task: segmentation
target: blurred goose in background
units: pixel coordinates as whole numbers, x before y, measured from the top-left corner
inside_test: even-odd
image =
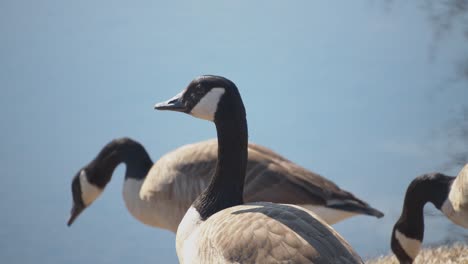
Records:
[[[240,95],[234,83],[222,77],[216,76],[202,76],[193,80],[184,91],[166,102],[155,105],[155,109],[184,112],[196,117],[214,122],[218,138],[218,153],[215,171],[208,185],[196,199],[186,213],[177,229],[176,240],[176,248],[180,263],[363,263],[360,258],[343,238],[328,225],[310,211],[297,206],[263,202],[244,204],[243,196],[244,180],[246,173],[248,150],[248,133],[245,109]]]
[[[151,226],[170,230],[176,232],[177,227],[190,205],[208,184],[210,177],[215,171],[218,147],[216,139],[209,140],[183,146],[163,156],[154,164],[144,147],[139,143],[129,138],[120,138],[112,141],[103,148],[94,160],[79,170],[72,182],[73,207],[68,225],[72,224],[76,217],[100,195],[111,178],[114,170],[119,164],[124,163],[126,168],[123,190],[123,197],[127,208],[132,215],[141,222]],[[248,146],[247,174],[245,179],[244,198],[245,202],[264,201],[295,204],[313,211],[330,225],[352,216],[362,214],[381,218],[383,214],[349,192],[341,189],[332,182],[303,168],[262,146],[251,143]]]
[[[407,189],[404,201],[402,214],[394,226],[391,237],[391,246],[392,250],[401,263],[412,263],[418,254],[420,250],[424,234],[424,222],[423,209],[426,203],[430,202],[454,223],[468,229],[468,164],[466,164],[457,177],[448,176],[440,173],[425,174],[414,179],[410,184]]]
[[[147,225],[167,229],[175,232],[179,223],[189,206],[207,185],[216,167],[217,151],[218,147],[215,139],[192,144],[181,147],[165,155],[154,164],[144,147],[139,143],[129,138],[120,138],[112,141],[103,148],[94,160],[84,167],[77,173],[72,182],[73,207],[68,225],[71,225],[78,215],[100,195],[111,178],[114,170],[119,164],[124,163],[126,167],[123,195],[127,208],[134,217]],[[244,198],[246,202],[261,201],[295,204],[311,210],[323,218],[328,224],[333,224],[354,215],[363,214],[381,218],[383,214],[349,192],[342,190],[332,182],[299,166],[264,147],[251,143],[248,146],[248,154],[247,173],[245,181]],[[141,189],[144,182],[145,188]]]

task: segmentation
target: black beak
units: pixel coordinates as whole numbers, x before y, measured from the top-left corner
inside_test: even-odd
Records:
[[[183,94],[181,93],[170,99],[164,102],[158,103],[154,106],[155,109],[160,110],[166,110],[182,112],[186,112],[187,110],[186,106],[185,105],[182,100]]]
[[[69,219],[67,223],[68,227],[69,225],[70,227],[75,220],[85,208],[84,206],[81,206],[74,204],[72,210],[71,209],[71,214]]]

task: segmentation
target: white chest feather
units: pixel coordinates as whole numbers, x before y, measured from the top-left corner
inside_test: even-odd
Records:
[[[123,188],[123,197],[128,211],[138,220],[145,224],[155,227],[162,228],[174,231],[177,225],[174,213],[173,214],[174,208],[174,204],[167,200],[157,199],[158,197],[154,199],[141,199],[139,195],[144,180],[138,180],[129,178],[125,180]]]
[[[468,211],[468,164],[463,168],[455,179],[451,187],[451,190],[449,194],[449,199],[451,200],[453,207],[454,205],[455,210],[463,210]]]
[[[458,200],[454,200],[449,196],[443,204],[441,210],[446,216],[449,219],[454,223],[465,228],[468,228],[468,207],[466,207],[460,206],[460,204]]]
[[[442,207],[442,211],[452,222],[465,228],[468,228],[468,163],[460,172],[453,182],[447,199],[444,203]]]
[[[409,256],[413,259],[415,259],[418,254],[420,250],[421,245],[421,241],[417,240],[418,239],[413,239],[406,236],[397,230],[395,230],[395,237],[398,241],[403,249],[406,253]]]
[[[148,210],[150,205],[147,204],[139,198],[139,194],[143,181],[134,179],[125,179],[123,187],[123,197],[127,208],[132,215],[139,220],[143,222],[149,218],[146,211]]]
[[[199,247],[201,245],[198,243],[199,237],[199,226],[203,223],[198,212],[194,207],[190,207],[181,221],[177,230],[176,239],[176,249],[180,264],[181,263],[197,263]]]

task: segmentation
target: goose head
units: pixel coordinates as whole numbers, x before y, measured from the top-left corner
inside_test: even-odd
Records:
[[[420,250],[423,237],[421,236],[423,235],[422,231],[417,231],[416,234],[410,234],[415,232],[411,230],[406,223],[402,221],[398,221],[393,228],[391,236],[391,248],[393,252],[401,264],[411,264],[414,260],[418,254]]]
[[[224,77],[209,75],[205,75],[195,78],[182,92],[165,102],[154,105],[157,110],[167,110],[183,112],[198,118],[214,122],[218,137],[218,154],[216,170],[208,186],[197,198],[192,204],[198,215],[197,219],[205,220],[215,213],[226,208],[243,203],[243,189],[247,160],[248,129],[245,109],[239,92],[235,84]]]
[[[93,203],[102,192],[107,182],[105,183],[95,181],[94,179],[100,179],[92,176],[93,171],[85,167],[78,172],[73,179],[71,184],[72,191],[73,203],[69,220],[68,219],[67,225],[70,226],[76,219],[89,205]]]
[[[196,78],[189,84],[187,88],[172,98],[164,102],[159,103],[155,105],[155,109],[160,110],[166,110],[182,112],[186,113],[198,118],[210,121],[215,122],[234,117],[239,111],[234,111],[232,110],[241,108],[240,113],[245,115],[245,110],[241,101],[239,92],[234,83],[224,77],[211,75],[203,75]]]
[[[125,137],[115,139],[105,145],[96,157],[90,162],[77,172],[72,181],[72,189],[73,204],[70,218],[67,224],[70,226],[83,210],[93,203],[97,199],[111,179],[115,168],[123,162],[126,166],[125,180],[132,179],[142,183],[153,163],[145,149],[140,143],[130,138]],[[136,193],[124,194],[124,199],[134,199],[139,196]]]

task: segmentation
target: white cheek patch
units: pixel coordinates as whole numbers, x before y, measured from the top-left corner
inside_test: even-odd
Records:
[[[421,241],[420,241],[416,239],[409,238],[397,230],[395,230],[395,237],[398,241],[403,249],[406,253],[409,256],[414,260],[418,254],[420,250],[421,245]]]
[[[207,120],[212,121],[214,121],[215,114],[218,106],[219,101],[221,97],[225,92],[225,88],[212,88],[193,108],[190,113],[191,114],[196,117]]]
[[[98,187],[92,184],[87,180],[86,173],[84,170],[82,170],[79,177],[80,185],[82,193],[82,199],[83,201],[85,206],[87,206],[90,204],[101,194],[102,190]]]

